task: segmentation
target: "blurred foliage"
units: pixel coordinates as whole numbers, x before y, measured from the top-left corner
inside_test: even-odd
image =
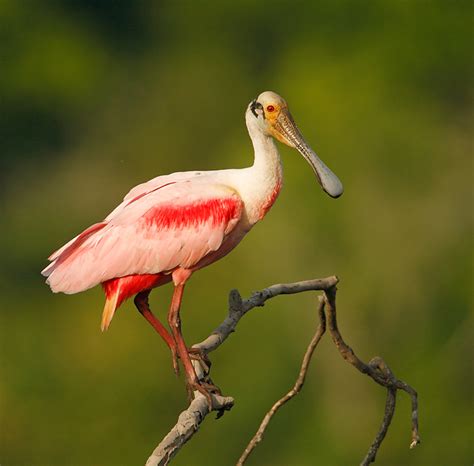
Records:
[[[379,465],[463,465],[472,463],[472,255],[472,1],[269,1],[263,2],[79,0],[0,1],[0,142],[3,214],[2,236],[1,383],[0,462],[4,465],[97,465],[138,464],[144,460],[187,402],[183,382],[173,376],[168,351],[129,303],[123,306],[105,336],[98,329],[103,299],[99,288],[76,296],[52,295],[39,274],[48,254],[75,234],[105,216],[131,186],[159,174],[190,169],[242,167],[251,163],[252,155],[242,116],[248,102],[266,88],[285,95],[305,136],[345,183],[345,195],[335,202],[322,194],[305,162],[289,148],[281,148],[287,185],[269,215],[228,258],[197,274],[187,288],[183,312],[185,336],[190,343],[205,337],[225,315],[227,290],[237,286],[244,295],[272,283],[339,274],[339,319],[344,336],[364,359],[380,353],[397,374],[419,390],[422,446],[409,452],[409,402],[402,394],[393,425],[378,457]],[[270,404],[292,384],[316,319],[313,295],[280,298],[244,318],[236,334],[213,356],[215,380],[236,399],[236,408],[217,423],[209,419],[176,461],[176,465],[232,465]],[[382,416],[384,392],[345,364],[327,340],[318,351],[304,391],[275,420],[248,465],[353,465],[364,455]],[[152,307],[164,316],[171,290],[163,288],[153,292]]]

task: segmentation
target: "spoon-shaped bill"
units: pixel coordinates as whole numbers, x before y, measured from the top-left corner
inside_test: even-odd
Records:
[[[278,139],[290,146],[295,148],[299,151],[312,167],[323,190],[331,197],[336,198],[342,195],[343,191],[343,185],[336,175],[328,168],[306,142],[296,125],[289,111],[285,109],[280,114],[276,120],[274,126]]]

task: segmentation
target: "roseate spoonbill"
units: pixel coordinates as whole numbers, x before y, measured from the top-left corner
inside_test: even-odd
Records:
[[[279,154],[273,138],[299,151],[312,167],[323,190],[332,197],[337,198],[344,192],[341,182],[318,157],[304,140],[289,111],[286,101],[274,92],[265,91],[248,105],[245,115],[247,128],[254,147],[254,164],[248,168],[198,172],[182,172],[157,177],[133,188],[125,197],[122,203],[101,222],[92,225],[50,256],[51,263],[42,271],[53,292],[78,293],[102,283],[106,298],[102,319],[102,331],[108,328],[116,310],[126,299],[133,296],[137,308],[165,341],[172,353],[174,370],[178,371],[178,356],[184,365],[188,390],[200,390],[209,398],[209,389],[198,381],[181,332],[180,309],[185,284],[195,271],[214,262],[227,254],[237,245],[256,223],[262,219],[274,203],[282,187],[282,168]],[[170,333],[151,311],[148,302],[148,297],[152,289],[172,281],[175,287],[168,315]]]

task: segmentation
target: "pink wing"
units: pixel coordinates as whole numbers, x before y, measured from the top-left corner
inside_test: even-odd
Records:
[[[202,175],[202,172],[191,172],[178,172],[167,175],[159,176],[133,187],[124,198],[122,203],[115,208],[104,221],[93,225],[67,243],[48,257],[48,260],[53,261],[66,250],[69,246],[73,245],[77,248],[79,240],[84,240],[92,233],[101,227],[105,226],[110,218],[114,217],[132,201],[164,186],[176,182],[189,180]]]
[[[135,274],[145,274],[169,272],[178,267],[190,268],[211,252],[218,250],[241,218],[243,204],[236,191],[229,187],[211,182],[212,176],[197,176],[183,180],[161,177],[157,184],[146,183],[132,190],[118,207],[102,222],[91,226],[51,256],[52,263],[42,271],[43,275],[48,276],[47,282],[55,292],[75,293],[87,289],[112,278]]]
[[[187,171],[185,172],[178,172],[166,175],[159,176],[133,187],[124,198],[122,203],[106,218],[107,219],[115,215],[132,201],[149,193],[169,184],[184,181],[192,181],[196,179],[198,180],[206,177],[212,174],[212,171],[201,172],[197,171],[193,172]]]

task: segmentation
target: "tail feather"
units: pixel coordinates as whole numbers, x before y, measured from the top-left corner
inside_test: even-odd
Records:
[[[111,294],[107,293],[106,298],[105,306],[104,307],[102,316],[101,329],[103,332],[107,330],[110,324],[116,310],[119,304],[120,286],[117,286],[115,290]]]
[[[145,290],[150,290],[155,287],[168,283],[172,278],[171,274],[166,275],[158,273],[156,274],[137,274],[114,278],[101,283],[106,296],[106,300],[102,316],[102,320],[101,327],[102,331],[107,330],[110,324],[116,310],[125,300]]]

